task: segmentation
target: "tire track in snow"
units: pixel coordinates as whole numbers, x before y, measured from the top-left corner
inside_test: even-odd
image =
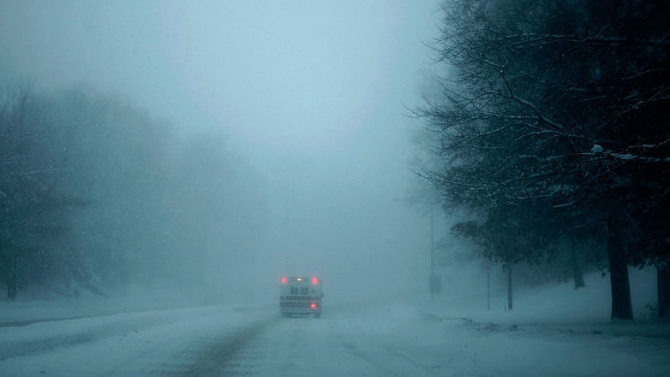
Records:
[[[140,332],[144,329],[169,323],[175,323],[190,319],[184,317],[184,310],[193,310],[193,308],[179,309],[169,312],[162,310],[117,315],[63,319],[58,319],[50,321],[38,321],[32,324],[27,324],[20,327],[35,326],[44,332],[45,336],[30,340],[0,341],[0,361],[15,357],[27,356],[32,354],[43,353],[59,348],[71,347],[104,339],[110,337]],[[69,332],[52,335],[46,335],[52,330],[51,325],[55,322],[59,322],[59,328],[64,325],[71,321],[71,328],[82,329],[75,332]],[[124,317],[129,314],[130,318]],[[93,323],[99,321],[103,323]]]
[[[270,326],[277,321],[276,317],[262,322],[257,322],[238,329],[232,332],[212,338],[202,340],[200,345],[193,352],[190,362],[176,366],[176,371],[165,372],[161,375],[176,377],[245,376],[252,375],[251,370],[253,366],[249,360],[254,358],[245,354],[256,339]]]

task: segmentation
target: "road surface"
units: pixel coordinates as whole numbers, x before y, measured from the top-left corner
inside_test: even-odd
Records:
[[[462,318],[439,318],[415,307],[396,304],[356,310],[335,309],[324,312],[322,318],[280,318],[275,307],[254,307],[214,306],[118,314],[98,317],[13,324],[0,327],[0,376],[107,376],[207,377],[212,376],[417,376],[516,376],[670,376],[670,341],[664,338],[620,336],[608,335],[588,327],[507,326],[475,323]]]

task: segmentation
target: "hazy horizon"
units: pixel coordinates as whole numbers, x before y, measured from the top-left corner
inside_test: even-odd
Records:
[[[415,149],[411,138],[422,122],[408,116],[407,108],[420,104],[422,78],[433,69],[426,44],[437,34],[437,2],[346,1],[337,3],[302,1],[279,3],[274,2],[164,1],[79,2],[6,1],[0,5],[0,76],[34,81],[36,90],[50,91],[74,87],[88,87],[99,93],[110,92],[125,97],[157,118],[169,120],[179,135],[208,133],[221,134],[227,148],[263,177],[269,205],[268,230],[257,236],[265,242],[246,274],[257,271],[270,282],[283,274],[320,274],[329,283],[334,280],[353,281],[381,290],[419,289],[425,294],[429,270],[430,222],[404,201],[416,178],[409,168]]]

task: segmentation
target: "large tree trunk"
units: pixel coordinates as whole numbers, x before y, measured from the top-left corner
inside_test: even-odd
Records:
[[[9,272],[7,280],[7,298],[11,300],[16,300],[18,292],[19,266],[19,254],[17,250],[15,250],[14,259],[11,264],[9,268]]]
[[[581,257],[578,252],[574,241],[572,241],[569,246],[570,248],[572,269],[574,280],[574,288],[576,289],[585,287]]]
[[[664,319],[670,319],[670,266],[666,264],[662,266],[657,266],[657,270],[658,314],[659,318]]]
[[[628,265],[622,238],[622,227],[619,219],[616,214],[609,214],[607,224],[607,251],[609,262],[610,277],[611,283],[612,307],[611,316],[612,320],[618,319],[629,320],[633,320],[628,269]]]
[[[507,264],[508,282],[508,309],[509,311],[513,310],[513,295],[512,274],[512,266],[511,264]]]
[[[8,279],[7,284],[7,298],[10,300],[15,300],[17,296],[17,291],[16,286],[14,283],[13,279]]]
[[[3,282],[6,287],[6,297],[10,300],[15,300],[17,296],[17,291],[18,286],[17,281],[17,272],[16,268],[17,266],[16,262],[13,257],[5,266],[0,262],[0,267],[5,267],[0,269],[0,273],[4,274],[3,278]]]

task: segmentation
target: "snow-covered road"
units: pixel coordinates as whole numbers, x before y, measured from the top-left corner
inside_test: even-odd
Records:
[[[462,319],[440,317],[410,305],[389,304],[353,310],[342,307],[325,312],[322,318],[279,318],[275,306],[211,306],[126,313],[97,317],[37,322],[25,325],[0,327],[0,376],[292,376],[659,376],[670,376],[670,341],[666,338],[615,336],[596,330],[524,325],[517,326],[482,324]]]
[[[304,318],[287,319],[275,322],[251,341],[224,369],[225,373],[210,375],[306,376],[564,376],[670,376],[670,342],[666,339],[615,337],[597,333],[571,334],[560,329],[529,326],[501,327],[458,319],[441,319],[410,306],[390,305],[382,308],[354,311],[335,311],[319,320]]]
[[[6,326],[0,328],[0,376],[143,376],[188,371],[192,360],[196,360],[203,351],[202,345],[235,337],[268,321],[275,316],[264,315],[268,311],[243,309],[225,306],[205,306],[207,307],[158,310],[67,320],[43,321],[21,326]]]

